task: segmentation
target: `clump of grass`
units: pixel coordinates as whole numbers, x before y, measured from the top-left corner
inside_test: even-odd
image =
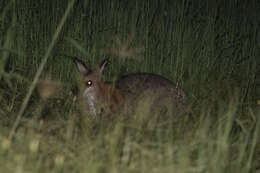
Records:
[[[130,58],[138,59],[136,60],[143,58],[139,55],[143,52],[144,52],[144,47],[138,46],[140,47],[133,47],[132,43],[134,38],[134,35],[129,34],[126,41],[124,42],[121,41],[119,37],[115,37],[112,42],[111,49],[110,47],[109,51],[112,56],[115,56],[122,59],[132,59]]]
[[[97,172],[101,171],[110,172],[112,171],[119,172],[123,170],[126,172],[140,171],[145,172],[170,171],[185,172],[195,171],[220,172],[228,170],[230,172],[249,172],[257,167],[257,162],[254,161],[259,132],[259,119],[252,127],[251,133],[248,134],[236,132],[237,125],[235,122],[235,118],[237,111],[237,105],[231,105],[235,102],[230,102],[231,107],[218,115],[219,120],[217,122],[204,112],[201,112],[204,118],[194,123],[182,121],[173,124],[169,123],[163,126],[157,126],[152,129],[148,128],[139,128],[142,122],[134,118],[125,120],[119,119],[112,121],[107,121],[107,119],[102,119],[97,122],[84,117],[79,123],[70,118],[64,124],[54,131],[46,132],[55,125],[54,121],[49,120],[49,128],[46,130],[44,123],[36,130],[35,127],[39,126],[37,121],[32,122],[34,126],[28,126],[19,130],[14,141],[10,141],[5,137],[1,135],[1,143],[0,155],[1,162],[5,165],[0,168],[6,170],[20,169],[24,171],[29,171],[38,172],[63,170],[64,172],[71,171],[80,171],[84,170],[92,172]],[[78,115],[74,112],[74,116]]]

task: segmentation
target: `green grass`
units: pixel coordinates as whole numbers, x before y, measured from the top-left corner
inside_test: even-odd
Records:
[[[245,2],[229,1],[218,2],[198,0],[194,1],[165,1],[161,2],[151,1],[95,1],[87,0],[80,2],[62,1],[28,0],[30,1],[0,1],[0,172],[153,172],[254,172],[260,169],[259,129],[260,125],[260,95],[259,84],[260,44],[259,27],[260,5],[258,1]],[[64,55],[81,58],[93,67],[102,59],[109,57],[111,62],[105,70],[104,77],[107,81],[112,81],[121,75],[136,72],[149,72],[162,75],[170,79],[186,92],[192,107],[191,113],[179,119],[170,120],[166,123],[142,122],[142,117],[148,116],[142,110],[128,119],[121,117],[112,120],[105,117],[96,121],[82,114],[78,96],[78,73],[73,62]]]

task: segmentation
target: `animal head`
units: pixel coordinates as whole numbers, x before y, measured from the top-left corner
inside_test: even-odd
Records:
[[[83,82],[84,86],[83,91],[83,100],[85,103],[85,108],[87,113],[90,113],[95,116],[100,113],[101,113],[102,109],[102,107],[105,101],[105,97],[107,88],[105,83],[102,79],[102,73],[104,70],[105,65],[108,63],[108,59],[104,59],[99,65],[98,67],[93,70],[89,68],[87,64],[86,64],[81,60],[80,60],[76,58],[74,60],[76,64],[79,71],[83,77]]]
[[[79,71],[83,76],[84,86],[86,89],[91,88],[93,88],[98,89],[97,85],[98,86],[105,83],[104,82],[101,77],[105,66],[108,62],[108,59],[104,59],[99,65],[96,69],[93,70],[88,67],[82,60],[75,58],[75,60],[77,67]]]

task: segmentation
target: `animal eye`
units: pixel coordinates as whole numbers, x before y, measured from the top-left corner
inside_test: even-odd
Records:
[[[92,81],[90,80],[89,79],[86,83],[87,86],[91,86],[92,85]]]

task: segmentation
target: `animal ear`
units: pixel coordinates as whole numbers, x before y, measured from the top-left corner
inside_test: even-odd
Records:
[[[106,59],[102,60],[100,64],[99,65],[99,71],[100,75],[101,75],[104,69],[105,66],[109,61],[107,57]]]
[[[74,62],[75,62],[80,73],[85,74],[87,74],[89,71],[89,69],[85,63],[81,60],[77,58],[74,58]]]

